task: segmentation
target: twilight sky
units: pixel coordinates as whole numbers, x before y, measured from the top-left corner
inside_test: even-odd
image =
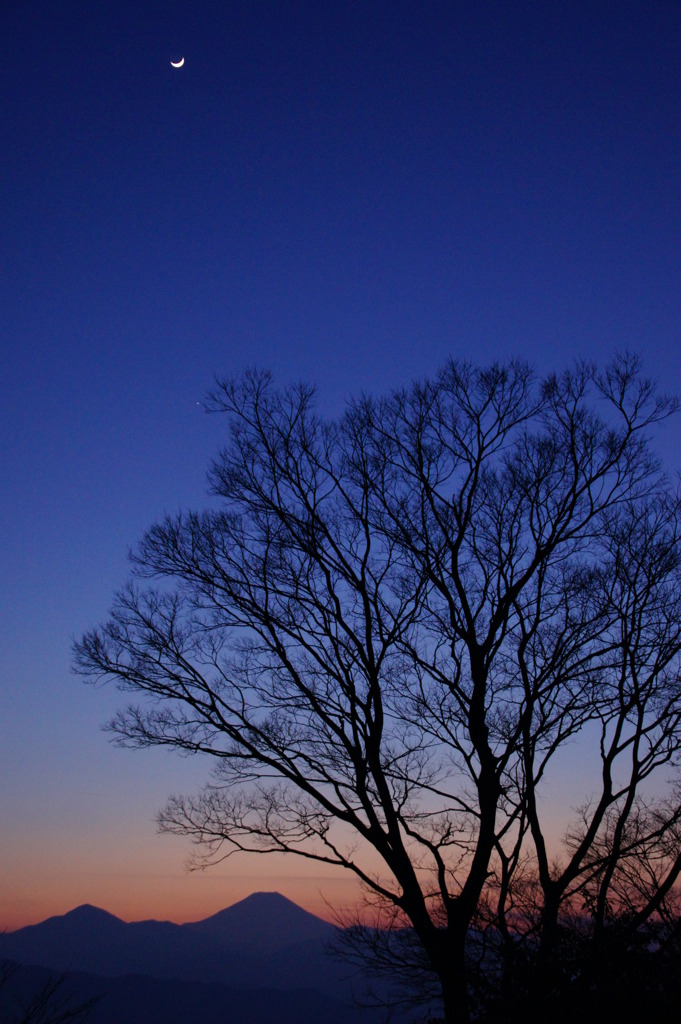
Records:
[[[100,5],[87,0],[5,0],[0,15],[0,233],[3,257],[0,278],[0,567],[0,928],[15,928],[90,901],[126,918],[202,918],[257,889],[277,889],[314,912],[355,899],[352,883],[289,859],[235,859],[203,875],[184,873],[185,840],[155,834],[154,815],[172,792],[192,792],[206,776],[208,766],[165,752],[131,752],[114,749],[99,728],[120,703],[115,690],[88,688],[70,673],[70,641],[103,618],[127,571],[127,551],[156,517],[203,501],[206,466],[224,438],[225,421],[203,414],[201,402],[215,374],[232,375],[253,364],[272,369],[279,383],[306,378],[318,383],[321,409],[334,416],[351,393],[382,390],[436,370],[450,354],[485,362],[521,354],[543,371],[582,355],[605,361],[619,348],[637,349],[668,391],[681,392],[681,4],[676,0],[475,0],[324,3],[320,0],[124,0]],[[678,423],[664,434],[663,451],[674,471],[678,464]]]

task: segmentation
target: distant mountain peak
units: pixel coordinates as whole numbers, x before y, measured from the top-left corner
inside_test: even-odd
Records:
[[[65,919],[87,921],[104,921],[124,923],[121,919],[107,911],[88,903],[78,906],[65,914],[61,916]]]
[[[216,936],[229,936],[245,948],[276,949],[291,943],[312,939],[321,940],[328,939],[334,930],[334,926],[304,909],[288,898],[277,892],[256,892],[206,919],[181,927],[199,930]]]
[[[271,906],[277,904],[284,906],[294,907],[299,910],[303,909],[294,902],[277,891],[257,891],[246,897],[231,906],[243,906],[247,905],[252,906],[256,904]]]
[[[305,918],[323,924],[328,924],[320,918],[306,910],[287,897],[276,891],[260,891],[255,892],[197,924],[203,924],[228,917],[235,918],[243,914],[247,914],[251,917],[261,917],[265,920],[271,917],[279,917],[283,915],[301,920]]]

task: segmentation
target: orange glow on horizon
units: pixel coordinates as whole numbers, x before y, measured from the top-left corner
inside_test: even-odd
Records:
[[[123,870],[119,872],[95,873],[90,865],[84,870],[57,868],[51,872],[14,872],[4,879],[3,892],[0,898],[0,930],[12,931],[63,914],[85,903],[96,906],[128,922],[150,919],[167,920],[180,924],[204,919],[240,901],[256,891],[278,892],[309,912],[337,924],[337,915],[352,910],[361,899],[360,886],[352,875],[329,871],[304,874],[303,865],[272,863],[268,873],[260,857],[257,871],[252,864],[244,865],[247,871],[238,871],[235,862],[229,871],[224,865],[201,872],[185,872],[181,869],[167,870],[168,864],[160,866],[158,871]]]

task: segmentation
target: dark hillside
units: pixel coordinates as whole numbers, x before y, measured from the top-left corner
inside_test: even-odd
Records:
[[[128,975],[113,979],[75,972],[65,977],[61,995],[68,996],[73,1006],[94,998],[98,999],[87,1020],[87,1024],[120,1024],[124,1021],[134,1024],[265,1024],[298,1024],[321,1021],[325,1024],[381,1024],[382,1015],[358,1009],[310,989],[283,992],[265,989],[235,991],[224,986],[174,980],[165,981],[136,975]],[[20,1020],[20,1011],[54,974],[44,968],[19,966],[0,993],[0,1022],[10,1024]]]

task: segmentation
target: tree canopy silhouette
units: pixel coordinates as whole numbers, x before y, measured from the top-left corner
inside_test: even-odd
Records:
[[[160,818],[163,829],[192,836],[204,864],[239,850],[286,852],[347,868],[360,878],[370,893],[408,923],[441,990],[444,1020],[466,1020],[471,1011],[471,935],[492,928],[497,948],[517,957],[519,936],[532,937],[550,963],[566,915],[579,913],[595,943],[615,919],[634,930],[670,915],[681,862],[681,796],[675,774],[681,741],[679,502],[650,447],[650,431],[678,407],[645,378],[635,358],[623,355],[602,371],[585,362],[539,380],[522,361],[485,368],[451,361],[437,376],[381,398],[361,397],[334,422],[319,415],[310,386],[277,390],[266,372],[216,384],[210,407],[229,416],[230,438],[210,468],[211,508],[166,518],[147,532],[133,556],[134,578],[116,599],[109,621],[76,644],[76,666],[91,679],[107,677],[143,699],[119,713],[110,726],[124,745],[164,745],[212,756],[214,776],[198,797],[173,797]],[[568,744],[586,746],[596,766],[591,787],[560,844],[551,831],[551,771]]]

